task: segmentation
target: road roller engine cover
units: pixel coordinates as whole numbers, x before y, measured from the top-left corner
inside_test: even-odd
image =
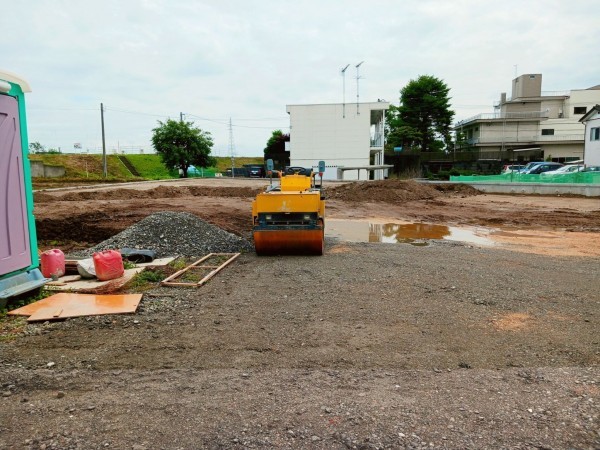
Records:
[[[325,167],[323,160],[319,162],[319,169],[320,184],[316,185],[316,174],[311,168],[297,167],[289,167],[282,171],[273,171],[273,160],[267,160],[267,171],[271,177],[271,183],[264,192],[260,193],[253,202],[253,235],[256,253],[260,255],[322,255],[324,248],[324,222],[325,204],[322,186],[322,178]],[[274,175],[279,180],[279,184],[273,184]]]

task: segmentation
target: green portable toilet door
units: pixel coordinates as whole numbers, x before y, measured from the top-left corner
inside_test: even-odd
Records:
[[[23,151],[21,141],[20,126],[17,100],[10,96],[0,95],[0,276],[28,267],[32,262],[30,249],[29,226],[26,198],[26,189],[24,181]]]

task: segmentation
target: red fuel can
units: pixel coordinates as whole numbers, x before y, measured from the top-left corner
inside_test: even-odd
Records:
[[[40,258],[42,275],[46,278],[51,278],[53,275],[57,277],[62,277],[65,273],[65,257],[63,252],[59,249],[51,249],[53,250],[48,250],[42,253]]]
[[[101,252],[97,252],[93,254],[93,258],[96,276],[99,280],[103,281],[115,279],[124,275],[124,267],[121,254],[119,251],[113,250],[106,250]]]

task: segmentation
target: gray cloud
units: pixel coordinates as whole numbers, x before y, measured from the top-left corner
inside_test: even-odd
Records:
[[[501,91],[509,91],[516,67],[519,73],[544,73],[544,90],[562,90],[600,85],[600,60],[596,57],[600,14],[591,2],[580,0],[566,2],[558,0],[523,2],[512,0],[499,3],[464,0],[448,1],[335,1],[299,0],[295,2],[226,0],[219,2],[167,0],[91,1],[87,2],[33,0],[11,4],[11,13],[0,16],[2,35],[2,68],[18,73],[29,81],[34,92],[27,96],[30,140],[68,150],[78,141],[90,148],[100,147],[99,103],[106,104],[106,128],[109,147],[148,146],[152,128],[167,117],[177,118],[182,111],[200,127],[214,134],[216,154],[227,155],[229,135],[226,123],[233,118],[235,150],[240,155],[259,155],[272,130],[289,126],[285,104],[341,102],[342,93],[341,67],[366,60],[361,68],[360,99],[368,102],[382,98],[397,104],[400,88],[421,74],[431,74],[445,80],[450,87],[457,119],[490,110]],[[356,70],[351,66],[346,75],[346,98],[348,102],[356,100]]]

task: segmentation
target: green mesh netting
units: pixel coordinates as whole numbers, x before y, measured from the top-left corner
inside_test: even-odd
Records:
[[[526,174],[511,173],[498,175],[476,176],[451,176],[449,181],[464,182],[493,182],[508,183],[512,182],[519,183],[550,183],[573,184],[600,184],[600,172],[577,172],[579,173],[553,175],[539,174],[532,175]]]

